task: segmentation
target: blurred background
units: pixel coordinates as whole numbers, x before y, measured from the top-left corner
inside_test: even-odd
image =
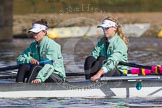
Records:
[[[149,24],[149,28],[147,28],[147,31],[140,35],[150,37],[156,37],[162,28],[162,21],[161,23],[162,15],[162,10],[161,6],[162,4],[161,0],[101,0],[103,1],[97,0],[78,0],[80,1],[72,0],[13,0],[13,35],[16,37],[20,37],[21,34],[25,34],[27,29],[31,28],[31,23],[36,20],[43,18],[47,20],[50,28],[56,27],[60,27],[81,26],[86,26],[99,24],[105,17],[110,16],[118,18],[119,22],[122,24],[126,24],[145,23]],[[80,17],[80,21],[79,19],[73,19],[77,18]],[[134,30],[138,28],[133,28]],[[69,19],[72,19],[68,22]],[[141,32],[139,31],[134,31],[137,32]],[[130,30],[125,30],[128,31]]]
[[[161,0],[122,0],[101,0],[103,1],[97,0],[78,0],[80,1],[72,0],[14,0],[14,14],[21,14],[40,13],[57,13],[61,11],[61,10],[66,11],[67,11],[70,13],[78,13],[84,12],[88,13],[97,11],[112,12],[151,12],[161,11],[161,4],[162,6]],[[71,6],[71,10],[70,8]]]
[[[104,18],[108,16],[112,16],[118,18],[119,22],[123,25],[124,31],[127,35],[127,32],[135,33],[140,32],[143,28],[143,32],[137,34],[141,36],[154,37],[161,37],[162,33],[159,35],[160,30],[161,32],[162,24],[161,20],[162,18],[162,13],[161,15],[162,10],[161,6],[162,4],[161,0],[101,0],[103,1],[97,0],[78,0],[80,1],[72,0],[10,0],[4,1],[6,0],[0,0],[1,4],[0,15],[0,26],[1,30],[0,31],[2,35],[0,36],[0,40],[9,39],[13,37],[27,37],[27,30],[31,27],[31,23],[39,19],[46,19],[48,22],[50,28],[65,27],[71,27],[91,26],[95,26],[100,23]],[[52,31],[55,36],[51,36],[54,38],[59,37],[56,35],[65,35],[67,32],[63,34],[59,32],[65,31],[69,31],[67,29],[65,30],[56,29]],[[130,24],[137,24],[141,25],[137,25],[130,26]],[[129,26],[125,26],[124,24],[129,24]],[[132,31],[136,29],[138,31]],[[86,29],[84,28],[78,28],[81,29]],[[96,31],[94,28],[93,32]],[[72,35],[75,33],[70,34],[68,35]],[[141,24],[146,24],[142,26]],[[129,38],[129,33],[128,36]],[[135,37],[137,36],[132,36]]]

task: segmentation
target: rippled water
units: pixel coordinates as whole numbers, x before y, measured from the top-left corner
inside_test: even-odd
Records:
[[[106,98],[100,99],[95,98],[91,99],[79,98],[31,98],[27,99],[0,99],[0,106],[7,107],[36,108],[47,108],[60,107],[60,108],[64,107],[68,107],[72,108],[77,107],[87,107],[94,108],[103,107],[107,108],[122,107],[132,107],[142,106],[147,108],[150,107],[157,107],[162,104],[162,99],[146,99],[142,98],[117,99],[112,98],[110,99]],[[92,38],[76,38],[58,39],[54,40],[57,41],[62,47],[62,52],[64,59],[64,61],[66,72],[83,72],[83,67],[84,61],[86,57],[90,52],[93,48],[98,40],[98,38],[94,37],[90,37]],[[132,62],[139,64],[148,65],[158,64],[162,64],[162,39],[156,38],[129,38],[129,61]],[[0,45],[1,46],[0,53],[0,66],[6,66],[16,64],[16,58],[20,52],[21,53],[33,40],[31,39],[14,39],[13,41],[9,42],[1,42]]]

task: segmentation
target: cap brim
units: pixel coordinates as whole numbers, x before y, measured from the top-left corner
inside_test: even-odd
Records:
[[[37,28],[33,28],[28,31],[30,32],[37,33],[41,31],[41,30]]]
[[[108,27],[104,24],[97,26],[97,28],[106,28]]]

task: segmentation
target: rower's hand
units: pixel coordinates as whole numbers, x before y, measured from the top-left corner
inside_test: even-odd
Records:
[[[95,81],[99,79],[104,73],[104,70],[102,69],[100,69],[95,75],[90,78],[91,81]]]
[[[40,83],[42,82],[38,79],[35,79],[34,81],[33,79],[31,83]]]
[[[32,58],[30,62],[32,64],[39,64],[39,61],[35,60],[37,59]]]

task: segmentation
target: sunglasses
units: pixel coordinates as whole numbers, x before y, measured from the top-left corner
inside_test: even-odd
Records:
[[[102,28],[104,31],[109,29],[111,27],[106,27],[108,28]]]

